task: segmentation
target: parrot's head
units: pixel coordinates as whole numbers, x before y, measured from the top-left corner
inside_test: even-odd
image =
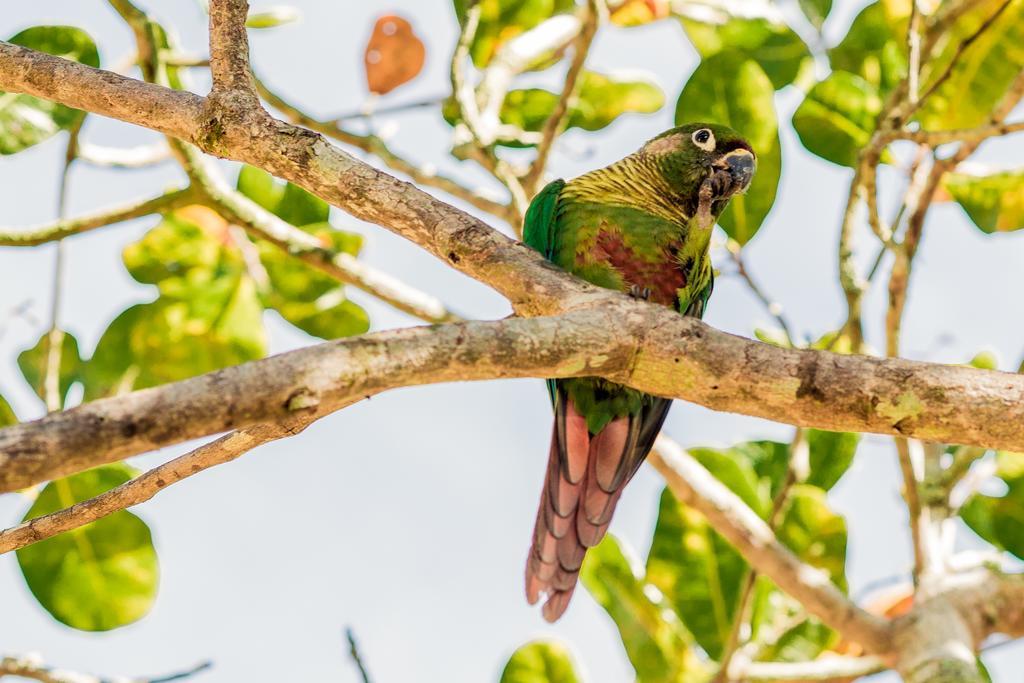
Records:
[[[749,186],[756,168],[756,157],[749,143],[735,131],[724,125],[705,123],[690,123],[669,130],[646,143],[640,153],[655,162],[673,189],[689,204],[696,207],[703,193],[721,210],[732,195],[745,192]]]

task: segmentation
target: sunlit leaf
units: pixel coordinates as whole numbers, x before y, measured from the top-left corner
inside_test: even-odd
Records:
[[[296,8],[289,6],[276,6],[265,10],[255,11],[250,11],[246,20],[246,27],[252,29],[262,29],[273,28],[298,21],[301,17],[301,13]]]
[[[781,172],[781,150],[774,104],[774,87],[757,62],[729,52],[722,52],[702,61],[684,87],[677,104],[675,118],[677,125],[689,122],[712,122],[731,126],[747,139],[757,155],[757,170],[747,193],[733,197],[718,222],[726,233],[742,245],[749,241],[762,225],[774,202]]]
[[[932,96],[926,98],[916,118],[926,130],[970,128],[987,122],[995,105],[1003,98],[1011,84],[1024,68],[1024,0],[1011,0],[1005,11],[966,48],[957,60],[951,75]],[[937,56],[926,62],[921,82],[922,92],[927,92],[952,63],[964,41],[969,38],[1005,4],[1006,0],[981,0],[959,18],[940,40]]]
[[[818,83],[810,90],[793,115],[793,125],[803,144],[812,153],[835,163],[852,167],[856,166],[859,152],[869,141],[875,129],[876,120],[882,108],[882,101],[874,86],[860,77],[844,71],[834,71],[824,80]]]
[[[692,648],[693,638],[673,614],[653,599],[642,578],[637,575],[616,539],[609,534],[598,546],[587,553],[581,573],[581,581],[591,595],[605,610],[616,624],[627,654],[636,671],[637,680],[642,683],[699,683],[706,680],[707,670]]]
[[[833,71],[845,71],[859,76],[872,85],[883,97],[907,74],[908,64],[906,41],[906,20],[889,15],[883,2],[874,2],[862,10],[853,21],[846,35],[840,43],[829,51]]]
[[[996,474],[1007,486],[1006,494],[1000,498],[979,493],[971,497],[962,508],[961,515],[969,527],[984,539],[998,548],[1012,553],[1018,557],[1024,559],[1024,534],[1020,533],[1024,525],[1024,453],[1000,451],[996,454],[997,468]]]
[[[334,279],[314,269],[266,241],[257,240],[256,244],[261,264],[267,274],[268,284],[261,293],[263,304],[278,311],[287,321],[311,335],[327,339],[361,334],[369,328],[369,318],[364,309],[348,299],[344,288]],[[361,248],[363,239],[358,234],[337,230],[328,221],[330,207],[318,198],[290,183],[279,185],[267,172],[244,165],[239,175],[238,188],[244,194],[285,220],[317,238],[325,250],[357,256]]]
[[[13,154],[43,141],[60,131],[76,126],[83,116],[84,112],[28,95],[0,92],[0,154]],[[36,26],[24,30],[10,38],[8,42],[76,61],[97,68],[100,62],[96,45],[90,36],[81,29],[69,26]]]
[[[808,619],[787,630],[759,653],[759,659],[763,661],[791,662],[802,661],[808,661],[815,658],[822,652],[836,642],[837,638],[835,632],[814,619]]]
[[[22,351],[18,357],[18,365],[26,381],[41,399],[46,403],[46,376],[49,362],[51,334],[46,331],[32,348]],[[60,351],[58,359],[59,396],[62,407],[72,384],[81,378],[82,364],[77,339],[69,333],[58,330],[55,339],[59,337]]]
[[[964,210],[978,228],[987,233],[1012,231],[1024,228],[1024,171],[1017,170],[982,176],[969,175],[964,173],[949,173],[943,176],[943,187],[949,194]]]
[[[723,52],[739,57],[746,57],[758,63],[771,81],[774,88],[781,88],[794,81],[802,68],[811,57],[808,47],[796,33],[783,23],[763,18],[733,18],[721,24],[700,22],[686,19],[682,20],[684,28],[693,45],[704,59]]]
[[[512,655],[502,671],[499,683],[579,683],[580,679],[576,672],[571,653],[563,644],[555,641],[533,641],[518,648]]]
[[[827,491],[833,487],[852,464],[861,436],[856,433],[834,432],[810,429],[806,433],[809,451],[809,472],[806,483]]]
[[[17,416],[7,400],[2,396],[0,396],[0,428],[16,424],[18,420]]]
[[[794,485],[789,493],[777,533],[778,539],[793,551],[804,562],[827,572],[834,583],[844,590],[846,586],[845,567],[847,536],[845,519],[831,510],[827,504],[825,490],[809,485]]]
[[[419,74],[423,66],[426,52],[424,44],[415,33],[409,21],[397,15],[390,14],[378,17],[364,52],[364,66],[369,91],[378,94],[385,94],[410,81]]]
[[[475,66],[482,68],[488,64],[502,44],[540,23],[555,14],[572,11],[574,7],[574,0],[479,0],[480,8],[480,20],[474,41],[469,48]],[[469,0],[454,0],[454,6],[460,25],[465,25]]]
[[[568,113],[567,127],[595,131],[607,126],[620,116],[627,113],[653,113],[664,105],[664,95],[659,87],[651,81],[638,79],[635,74],[627,75],[584,72],[581,77],[577,96]],[[558,94],[539,88],[511,90],[507,95],[501,111],[502,122],[517,126],[527,131],[540,131],[553,112],[559,98]]]
[[[647,580],[658,588],[703,649],[713,658],[719,657],[729,637],[743,582],[747,572],[747,564],[733,547],[711,528],[706,519],[692,508],[680,504],[667,488],[662,493],[658,517],[647,565]]]
[[[43,607],[58,621],[74,628],[89,631],[106,631],[135,622],[149,611],[155,599],[158,586],[158,563],[149,528],[140,518],[126,511],[119,511],[90,524],[17,550],[18,562],[30,590]],[[135,472],[126,465],[118,464],[101,467],[51,482],[42,490],[25,516],[25,520],[51,513],[100,494],[131,479]]]

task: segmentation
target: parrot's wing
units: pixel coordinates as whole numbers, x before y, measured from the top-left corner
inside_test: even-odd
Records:
[[[524,221],[523,236],[526,244],[542,254],[550,261],[553,257],[559,198],[561,192],[565,185],[565,180],[558,179],[550,183],[541,190],[533,200],[527,210]],[[547,386],[552,403],[554,406],[556,389],[554,380],[547,380]]]
[[[529,206],[525,216],[523,232],[524,242],[551,260],[553,255],[559,197],[561,192],[565,185],[565,181],[560,179],[551,182],[538,193]]]

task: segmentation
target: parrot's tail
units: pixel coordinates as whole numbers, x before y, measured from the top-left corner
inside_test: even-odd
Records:
[[[586,421],[564,391],[558,391],[555,400],[555,421],[547,470],[526,568],[526,590],[528,602],[534,605],[544,593],[546,600],[542,612],[546,620],[553,622],[563,614],[575,589],[586,550],[598,544],[605,534],[622,491],[650,450],[671,404],[670,400],[657,398],[639,414],[615,418],[595,435],[590,434]]]

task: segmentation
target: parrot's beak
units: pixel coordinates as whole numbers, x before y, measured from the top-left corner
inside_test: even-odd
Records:
[[[719,159],[715,166],[728,172],[732,180],[732,194],[737,194],[745,192],[749,186],[756,168],[756,159],[748,149],[740,148],[729,152]]]

